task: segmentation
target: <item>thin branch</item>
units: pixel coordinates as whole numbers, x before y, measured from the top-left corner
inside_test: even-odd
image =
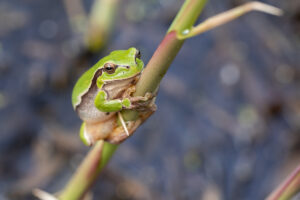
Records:
[[[102,169],[107,163],[116,149],[117,149],[117,145],[114,145],[100,140],[95,144],[86,157],[82,162],[82,163],[75,173],[75,174],[64,189],[59,196],[59,200],[75,200],[80,199],[83,197],[90,187],[95,181],[99,175]]]
[[[227,23],[249,12],[254,11],[259,11],[274,15],[279,16],[283,14],[282,10],[275,7],[260,2],[254,1],[255,2],[250,2],[232,9],[225,12],[221,13],[206,20],[202,23],[190,29],[186,29],[180,32],[178,32],[178,35],[179,39],[185,39],[193,37],[202,33],[210,30]]]
[[[266,200],[288,200],[300,191],[300,164],[286,179],[282,184],[277,187],[268,197]]]

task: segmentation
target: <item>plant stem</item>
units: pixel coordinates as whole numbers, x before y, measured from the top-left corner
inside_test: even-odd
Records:
[[[117,145],[110,144],[105,142],[102,140],[96,143],[91,150],[75,173],[75,174],[69,182],[69,183],[64,189],[59,196],[59,199],[64,200],[74,200],[81,199],[86,193],[91,186],[95,181],[100,174],[100,173],[103,168],[107,163],[116,149],[117,149]]]
[[[285,181],[280,185],[270,194],[266,200],[287,200],[292,198],[296,193],[300,191],[300,164]]]

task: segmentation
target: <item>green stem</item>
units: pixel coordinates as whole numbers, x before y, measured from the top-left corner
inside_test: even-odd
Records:
[[[300,165],[299,165],[286,180],[273,191],[266,200],[288,200],[290,199],[296,194],[300,191]]]
[[[59,195],[59,199],[64,200],[74,200],[81,199],[86,193],[91,186],[96,180],[104,166],[105,166],[117,148],[117,145],[110,144],[105,142],[102,140],[96,143],[85,158],[80,166],[75,173],[75,174],[69,182],[69,183]]]

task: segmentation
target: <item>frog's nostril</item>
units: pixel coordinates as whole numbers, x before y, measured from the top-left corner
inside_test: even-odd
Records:
[[[129,67],[131,66],[126,66],[127,69],[131,68]]]

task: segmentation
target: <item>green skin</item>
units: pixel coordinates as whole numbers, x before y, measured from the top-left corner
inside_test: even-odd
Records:
[[[102,74],[97,78],[96,83],[98,88],[100,89],[94,101],[95,106],[99,111],[106,112],[116,112],[121,110],[124,108],[128,108],[132,105],[128,98],[121,99],[108,99],[106,91],[101,90],[107,81],[111,82],[115,80],[121,80],[130,78],[135,76],[140,73],[143,69],[144,63],[137,57],[138,51],[136,48],[130,48],[127,50],[119,50],[111,52],[109,55],[103,58],[99,61],[91,68],[82,75],[77,82],[73,90],[72,97],[72,104],[74,109],[76,110],[76,107],[80,105],[82,98],[89,90],[92,85],[92,81],[97,72],[102,69],[103,70],[105,64],[110,63],[118,66],[114,72],[110,74],[106,72],[102,71]],[[87,142],[83,135],[84,123],[82,127],[81,126],[80,136],[84,143],[87,144]]]

